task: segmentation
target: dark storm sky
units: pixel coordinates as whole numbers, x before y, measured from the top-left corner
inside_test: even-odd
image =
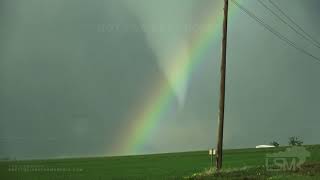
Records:
[[[1,0],[0,6],[0,157],[34,158],[74,156],[119,155],[114,149],[122,140],[118,137],[133,120],[127,116],[138,107],[142,106],[149,91],[156,82],[172,85],[166,74],[166,67],[171,62],[165,62],[168,50],[174,50],[175,45],[182,43],[186,46],[190,45],[192,33],[181,33],[177,31],[151,33],[147,29],[132,29],[140,25],[160,24],[195,24],[206,16],[206,10],[222,11],[222,4],[216,0],[176,0],[172,1],[124,0],[14,0]],[[289,136],[299,136],[308,144],[319,143],[320,91],[320,63],[288,46],[233,6],[230,6],[232,14],[229,25],[228,65],[226,111],[225,147],[229,148],[250,147],[276,140],[285,145]],[[215,143],[218,106],[218,99],[220,44],[213,42],[199,67],[195,70],[182,90],[172,86],[172,91],[177,93],[175,104],[177,111],[173,116],[160,121],[161,126],[151,136],[152,141],[146,142],[142,153],[197,150],[212,147]],[[278,0],[278,4],[316,39],[320,42],[320,24],[318,23],[320,2],[316,0]],[[283,24],[254,0],[244,0],[240,2],[302,47],[320,57],[319,48],[314,47]],[[122,29],[101,31],[101,27],[111,28],[107,25],[122,25]],[[181,96],[184,97],[183,106],[178,108]]]

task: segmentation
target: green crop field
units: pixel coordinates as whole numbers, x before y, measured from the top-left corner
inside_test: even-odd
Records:
[[[53,180],[57,179],[70,180],[81,180],[86,179],[91,180],[120,179],[118,180],[131,179],[223,179],[269,179],[295,179],[320,179],[320,145],[314,145],[310,146],[304,146],[311,154],[306,163],[303,165],[301,170],[291,171],[285,171],[275,172],[267,171],[265,165],[267,153],[272,153],[285,150],[285,147],[264,149],[248,149],[224,150],[224,167],[221,172],[215,173],[210,169],[211,165],[210,157],[208,151],[190,152],[174,153],[150,155],[112,157],[83,158],[71,159],[44,160],[22,161],[4,161],[0,162],[0,180],[20,179],[33,180]]]

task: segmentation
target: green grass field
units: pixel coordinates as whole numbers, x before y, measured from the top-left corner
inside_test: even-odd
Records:
[[[53,180],[57,179],[70,180],[81,180],[86,179],[91,180],[120,179],[181,179],[185,178],[194,179],[234,179],[236,178],[243,179],[247,178],[252,179],[286,179],[309,179],[320,179],[320,145],[313,145],[311,146],[305,146],[310,153],[311,151],[311,156],[303,167],[303,170],[292,172],[270,172],[265,170],[265,157],[267,153],[280,151],[284,151],[286,147],[266,149],[250,149],[224,150],[224,169],[219,173],[211,174],[209,169],[211,165],[210,157],[208,151],[190,152],[149,155],[132,156],[110,157],[87,158],[69,159],[45,160],[23,161],[6,161],[0,162],[0,180],[20,179],[33,180]]]

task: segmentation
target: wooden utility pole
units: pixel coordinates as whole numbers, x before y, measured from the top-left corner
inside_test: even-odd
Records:
[[[217,150],[216,157],[216,167],[218,171],[222,168],[222,158],[223,152],[222,154],[223,140],[224,119],[225,99],[225,89],[226,69],[226,65],[227,45],[227,39],[228,19],[228,6],[229,0],[224,0],[224,11],[223,30],[222,47],[221,68],[220,92],[219,109],[218,131],[217,147],[216,150]]]

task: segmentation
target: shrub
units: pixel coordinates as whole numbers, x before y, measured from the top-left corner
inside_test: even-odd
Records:
[[[292,146],[301,146],[303,143],[304,142],[297,137],[295,136],[291,136],[293,137],[289,137],[289,145]]]
[[[269,144],[274,146],[276,147],[279,147],[280,145],[277,141],[273,141]]]

